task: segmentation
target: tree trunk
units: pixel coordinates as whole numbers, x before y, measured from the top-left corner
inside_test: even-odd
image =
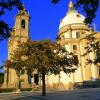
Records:
[[[20,87],[21,89],[20,82],[20,75],[18,75],[18,81],[16,89],[16,93],[21,93]]]
[[[18,75],[18,88],[20,91],[20,75]]]
[[[46,90],[45,77],[45,69],[42,69],[42,96],[45,96],[46,94]]]

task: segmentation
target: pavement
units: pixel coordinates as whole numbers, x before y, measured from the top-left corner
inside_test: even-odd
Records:
[[[0,96],[0,100],[100,100],[100,88],[91,88],[89,89],[82,89],[67,91],[47,91],[47,95],[46,96],[42,96],[41,93],[41,91],[35,92],[30,92],[16,93],[1,93]]]

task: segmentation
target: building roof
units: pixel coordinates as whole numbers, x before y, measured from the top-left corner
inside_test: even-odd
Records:
[[[72,1],[71,0],[68,6],[68,11],[65,17],[62,19],[60,24],[59,29],[67,25],[72,24],[82,24],[83,23],[84,24],[85,17],[79,13],[75,10],[75,7]]]

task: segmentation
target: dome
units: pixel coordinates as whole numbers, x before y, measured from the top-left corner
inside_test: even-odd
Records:
[[[85,17],[82,15],[78,13],[69,13],[71,14],[67,14],[62,20],[60,24],[59,29],[67,25],[72,24],[80,24],[84,23]]]
[[[71,1],[69,4],[69,10],[65,17],[62,19],[60,24],[59,29],[67,25],[72,24],[83,24],[84,23],[85,17],[77,12],[74,7],[74,3],[73,6]],[[70,5],[71,5],[71,6],[70,7]]]

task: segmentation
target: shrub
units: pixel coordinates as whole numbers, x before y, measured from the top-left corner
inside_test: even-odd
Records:
[[[0,93],[4,93],[11,92],[15,92],[17,90],[14,88],[1,88],[0,91]],[[24,91],[31,91],[33,89],[31,88],[21,88],[22,93]]]
[[[33,89],[31,88],[21,88],[21,91],[31,91]]]
[[[8,92],[12,92],[16,89],[12,88],[1,88],[0,91],[0,93]]]

